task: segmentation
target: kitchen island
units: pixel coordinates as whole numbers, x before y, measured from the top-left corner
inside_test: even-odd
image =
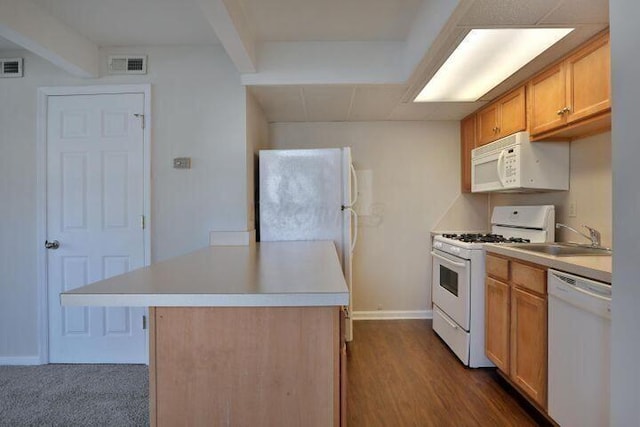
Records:
[[[348,304],[349,294],[333,242],[273,242],[237,247],[213,246],[61,294],[61,304],[81,306],[149,306],[149,345],[150,420],[152,425],[218,425],[339,426],[344,416],[346,361],[341,307]]]

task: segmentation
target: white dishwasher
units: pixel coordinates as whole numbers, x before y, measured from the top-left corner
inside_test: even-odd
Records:
[[[549,269],[548,274],[548,292],[549,296],[548,327],[548,401],[549,415],[563,427],[601,427],[609,425],[610,371],[610,329],[611,285]]]

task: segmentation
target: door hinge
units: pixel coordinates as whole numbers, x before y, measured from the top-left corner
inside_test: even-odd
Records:
[[[141,128],[144,129],[145,129],[145,115],[141,113],[134,113],[134,117],[139,118],[140,118]]]
[[[145,330],[147,329],[147,319],[146,315],[143,315],[142,318],[142,329]]]
[[[141,229],[145,229],[146,227],[146,219],[144,215],[141,215],[140,218],[140,223]]]

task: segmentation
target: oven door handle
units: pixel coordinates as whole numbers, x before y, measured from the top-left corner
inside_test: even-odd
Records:
[[[449,264],[453,265],[460,268],[465,268],[466,266],[466,264],[453,261],[438,254],[432,251],[431,254],[432,256],[448,263]]]

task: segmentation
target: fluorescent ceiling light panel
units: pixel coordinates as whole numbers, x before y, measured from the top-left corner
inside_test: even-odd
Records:
[[[525,29],[473,29],[467,35],[414,100],[414,102],[475,101],[495,87],[544,51],[571,32],[574,28],[529,28]]]

